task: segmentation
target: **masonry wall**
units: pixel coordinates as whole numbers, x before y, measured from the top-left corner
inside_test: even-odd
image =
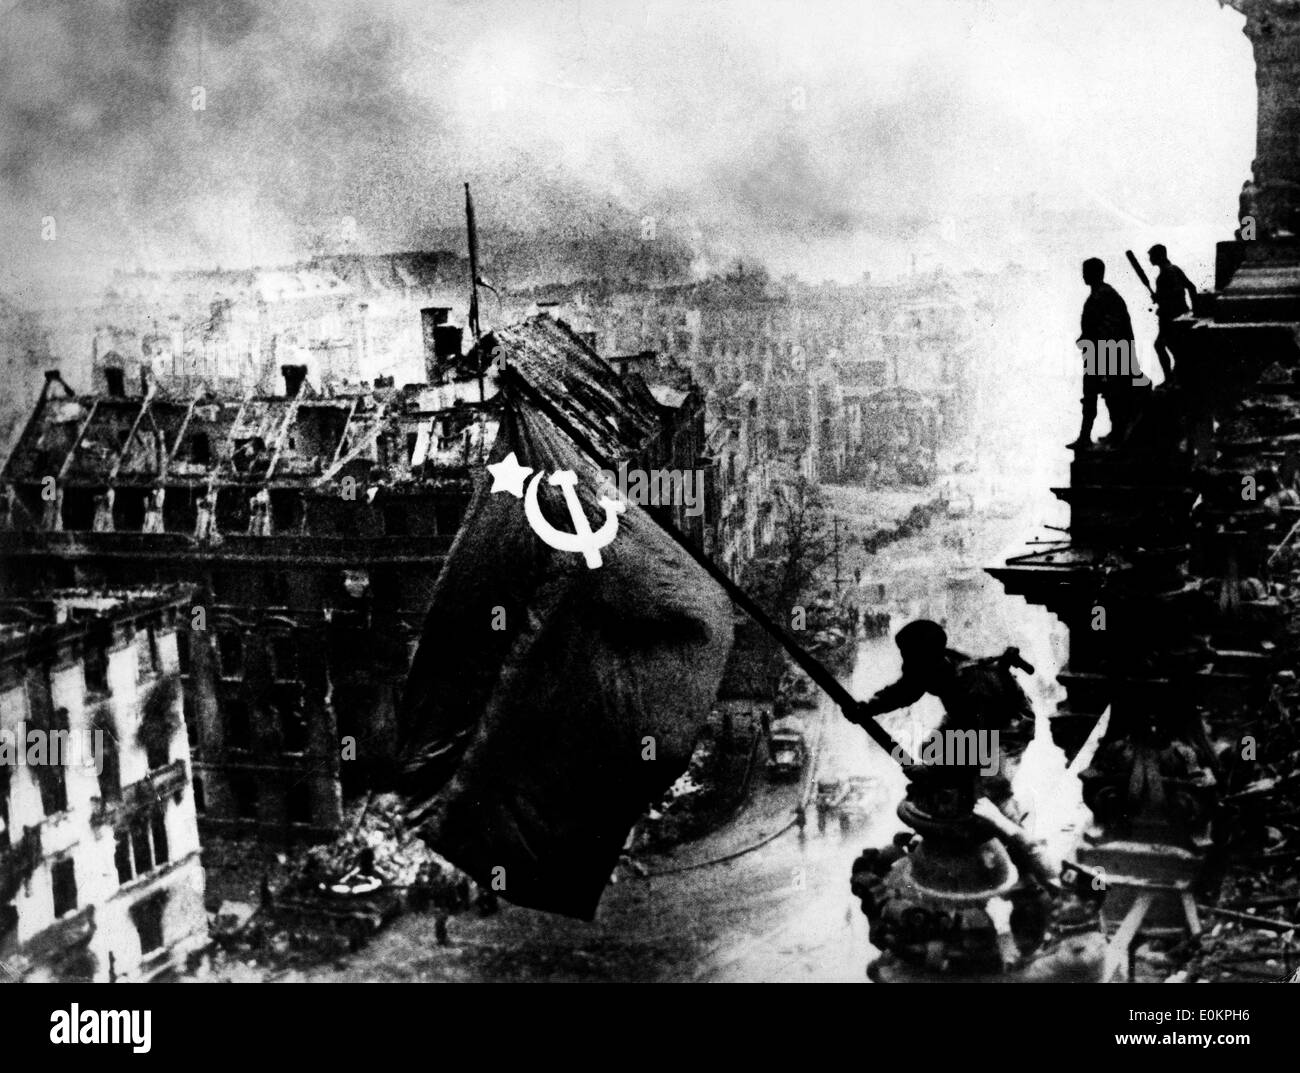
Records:
[[[148,793],[140,810],[105,810],[105,798],[113,796],[92,765],[65,766],[66,809],[46,815],[36,769],[22,764],[11,769],[9,806],[10,844],[15,844],[31,827],[39,830],[40,860],[21,883],[11,904],[17,910],[17,928],[0,958],[12,962],[29,978],[143,979],[151,977],[206,944],[206,916],[202,902],[203,880],[193,796],[188,780],[189,748],[185,733],[178,729],[169,742],[166,763],[151,773],[172,772],[174,791],[158,799]],[[53,665],[30,667],[0,693],[0,725],[17,735],[21,723],[30,723],[47,674],[51,708],[66,711],[66,728],[79,744],[92,741],[95,730],[116,737],[117,768],[124,800],[132,786],[151,776],[146,751],[139,739],[142,714],[150,694],[160,689],[177,727],[182,727],[181,694],[174,684],[179,669],[174,628],[156,631],[157,669],[140,675],[153,662],[140,654],[149,637],[143,630],[116,639],[107,654],[107,691],[88,693],[84,662],[75,651],[63,651]],[[148,865],[123,883],[117,862],[120,833],[142,818],[149,827]],[[133,910],[151,898],[161,904],[161,946],[145,951]],[[56,916],[55,887],[71,863],[76,902]],[[151,822],[155,810],[166,840],[166,861],[158,862],[163,850]]]

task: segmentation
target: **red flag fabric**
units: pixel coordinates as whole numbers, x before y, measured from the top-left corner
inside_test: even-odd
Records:
[[[638,506],[629,503],[617,518],[617,530],[592,568],[582,553],[548,547],[528,518],[524,499],[485,473],[440,575],[404,695],[402,714],[407,792],[416,802],[421,834],[435,850],[513,903],[591,920],[632,825],[684,770],[717,691],[731,642],[731,606],[721,588]],[[601,497],[617,498],[595,464],[544,415],[521,399],[506,399],[491,464],[513,457],[532,482],[544,523],[565,534],[581,529],[562,490],[548,482],[556,472],[573,472],[577,499],[592,531],[607,523]],[[599,358],[584,348],[561,371],[581,378],[591,401],[600,393],[622,406],[612,370],[580,368]],[[506,359],[535,385],[546,378],[506,346]]]

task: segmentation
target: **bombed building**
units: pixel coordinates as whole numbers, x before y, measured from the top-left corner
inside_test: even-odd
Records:
[[[93,588],[191,581],[198,591],[179,635],[186,717],[194,736],[195,785],[205,829],[282,838],[319,837],[337,827],[344,797],[390,779],[396,741],[394,716],[428,599],[496,432],[495,366],[518,362],[552,369],[554,395],[573,407],[581,391],[563,378],[565,354],[592,354],[570,329],[546,316],[489,335],[464,355],[461,329],[448,323],[447,309],[433,308],[420,319],[427,382],[397,388],[389,379],[351,391],[331,390],[302,365],[286,365],[278,393],[229,395],[180,379],[146,377],[137,394],[127,377],[100,394],[82,395],[50,372],[43,394],[4,470],[6,503],[0,542],[8,591],[28,594],[66,586]],[[639,423],[625,431],[642,449],[624,461],[647,471],[695,474],[705,451],[703,402],[681,369],[610,371],[626,387]],[[709,519],[702,503],[688,502],[679,481],[669,503],[647,503],[703,543]]]
[[[23,979],[148,980],[179,967],[208,941],[195,811],[201,784],[192,778],[188,736],[183,728],[179,646],[193,594],[186,589],[158,590],[58,590],[37,598],[0,600],[0,832],[0,958]]]

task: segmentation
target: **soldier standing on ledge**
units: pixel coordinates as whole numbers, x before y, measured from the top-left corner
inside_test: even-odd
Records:
[[[1138,363],[1131,320],[1124,300],[1113,287],[1104,282],[1105,262],[1091,257],[1082,264],[1083,280],[1091,289],[1082,309],[1080,338],[1075,342],[1083,357],[1082,421],[1078,438],[1067,446],[1075,448],[1089,448],[1099,395],[1105,398],[1112,428],[1111,434],[1102,440],[1118,445],[1127,438],[1135,418],[1139,391],[1150,386]]]
[[[1169,345],[1175,335],[1174,320],[1190,311],[1189,300],[1194,301],[1197,291],[1180,267],[1170,263],[1165,245],[1157,244],[1150,248],[1149,257],[1151,264],[1158,269],[1153,295],[1156,305],[1159,329],[1154,345],[1166,382],[1172,379],[1172,365]]]

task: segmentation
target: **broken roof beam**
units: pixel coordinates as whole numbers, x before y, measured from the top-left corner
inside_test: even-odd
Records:
[[[92,403],[86,416],[79,428],[65,457],[56,478],[60,482],[64,480],[79,446],[93,420],[99,406],[100,399],[96,397]]]
[[[352,401],[337,445],[330,461],[331,467],[338,462],[347,442],[348,432],[359,405],[361,397],[356,395]]]
[[[107,476],[107,483],[112,486],[130,449],[140,425],[149,409],[156,394],[156,385],[151,381],[148,386],[147,390],[139,410],[134,419],[127,436],[119,449]]]
[[[373,421],[373,427],[366,432],[355,446],[341,459],[334,461],[328,469],[312,483],[312,487],[320,487],[326,483],[376,441],[385,429],[385,422],[388,400],[384,400],[376,409]]]
[[[301,403],[305,396],[306,381],[305,377],[298,385],[297,389],[279,429],[264,479],[268,484],[272,478],[280,457],[289,428],[295,423]]]
[[[254,387],[249,387],[244,396],[235,417],[228,430],[225,439],[225,444],[230,450],[231,469],[234,471],[235,434],[240,428],[246,409],[254,394]],[[223,468],[222,460],[219,455],[214,463],[210,476],[214,480],[220,476]]]
[[[74,397],[75,393],[62,379],[58,370],[48,370],[45,375],[45,381],[36,403],[27,421],[20,438],[15,441],[13,449],[5,460],[0,475],[7,480],[15,459],[20,453],[19,448],[27,444],[47,405],[51,387],[55,383],[59,383],[69,393],[69,397]]]
[[[203,393],[201,390],[194,395],[190,402],[172,447],[164,457],[159,475],[160,479],[166,479],[171,464],[178,453],[198,402]]]

